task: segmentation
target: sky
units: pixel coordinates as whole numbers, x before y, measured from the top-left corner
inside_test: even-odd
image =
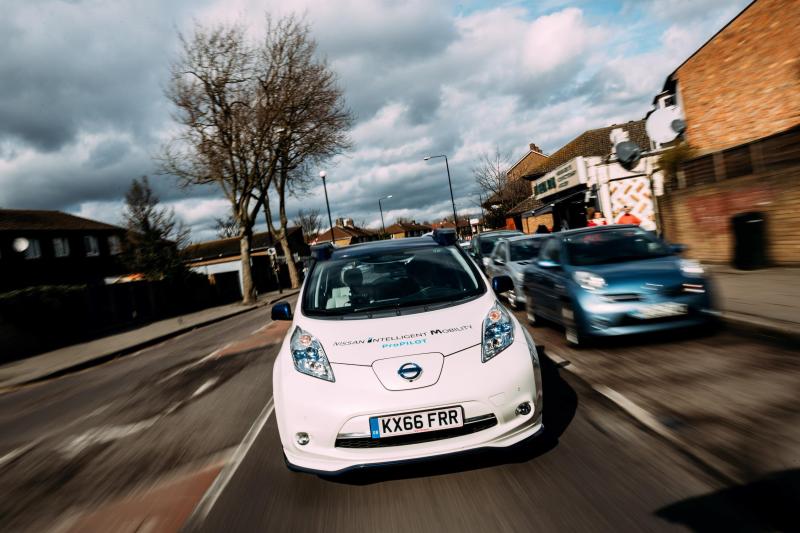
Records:
[[[124,193],[134,178],[147,174],[162,201],[190,228],[194,243],[215,238],[215,218],[228,215],[228,204],[214,188],[180,188],[174,178],[158,174],[153,158],[175,127],[164,91],[170,63],[178,56],[178,32],[190,33],[195,24],[245,23],[252,38],[258,38],[266,12],[278,16],[293,12],[305,16],[319,45],[319,51],[339,77],[347,104],[354,112],[353,149],[313,171],[326,170],[332,215],[380,227],[379,197],[394,196],[382,202],[387,226],[399,217],[433,221],[452,212],[443,159],[423,160],[426,155],[448,155],[458,214],[477,213],[477,187],[471,172],[483,153],[499,148],[515,161],[526,154],[530,142],[551,153],[585,130],[643,118],[668,74],[748,4],[750,0],[542,0],[538,1],[440,0],[292,0],[4,0],[0,22],[0,208],[60,210],[121,225]],[[302,197],[289,199],[290,217],[301,208],[326,210],[321,182]]]

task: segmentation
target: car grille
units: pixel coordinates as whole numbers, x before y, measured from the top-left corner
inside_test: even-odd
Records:
[[[346,448],[377,448],[424,443],[472,434],[495,426],[498,422],[494,414],[466,419],[463,427],[451,429],[376,439],[369,437],[345,438],[338,438],[335,443],[335,447]]]

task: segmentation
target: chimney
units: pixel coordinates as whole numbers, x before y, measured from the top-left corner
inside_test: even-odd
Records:
[[[346,227],[354,227],[354,224],[353,219],[349,218],[344,218],[343,221],[343,225]]]
[[[530,150],[535,152],[542,153],[541,149],[535,144],[530,142],[529,147]]]
[[[345,225],[345,219],[343,218],[337,218],[335,221],[335,226],[340,227],[344,227]]]

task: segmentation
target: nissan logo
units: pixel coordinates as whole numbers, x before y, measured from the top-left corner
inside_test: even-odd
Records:
[[[421,375],[422,371],[422,367],[415,363],[410,362],[401,366],[398,371],[398,375],[403,378],[409,381],[412,381],[416,379]]]

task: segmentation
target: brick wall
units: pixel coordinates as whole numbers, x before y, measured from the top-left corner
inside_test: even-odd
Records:
[[[687,139],[692,146],[703,152],[714,151],[764,137],[790,128],[800,122],[800,0],[758,0],[676,71],[678,85],[687,122]]]
[[[777,265],[800,265],[800,193],[797,188],[800,165],[777,172],[752,175],[673,191],[659,200],[666,238],[670,241],[686,244],[690,247],[685,256],[708,262],[731,264],[734,247],[731,218],[738,213],[757,211],[765,214],[768,246],[767,254],[771,263]]]

